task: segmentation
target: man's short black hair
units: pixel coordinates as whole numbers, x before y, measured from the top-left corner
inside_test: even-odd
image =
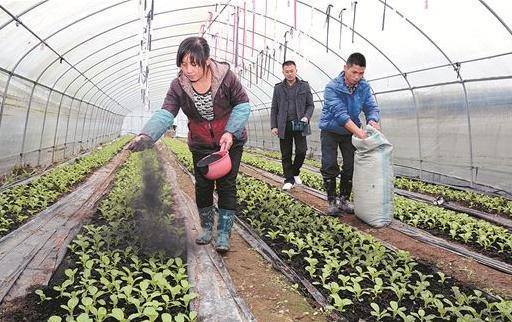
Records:
[[[357,65],[361,67],[366,67],[366,60],[364,56],[360,53],[355,52],[357,53],[352,53],[348,58],[346,62],[347,67],[348,66]]]
[[[295,62],[291,60],[288,60],[282,63],[282,68],[284,68],[286,66],[292,65],[296,67],[296,63]]]
[[[183,61],[184,57],[188,54],[190,54],[190,62],[197,64],[204,68],[206,66],[206,62],[210,55],[210,49],[208,44],[206,40],[202,37],[193,36],[195,37],[189,37],[182,41],[178,49],[176,61],[177,67],[180,67]]]

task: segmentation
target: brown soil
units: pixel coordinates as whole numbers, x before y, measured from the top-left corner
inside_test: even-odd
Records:
[[[359,230],[367,233],[400,249],[410,252],[416,260],[431,265],[464,283],[506,298],[512,298],[512,279],[510,275],[490,268],[475,261],[455,254],[443,249],[423,243],[401,233],[389,228],[373,228],[362,222],[353,215],[344,215],[339,219],[343,222]],[[305,203],[323,211],[327,210],[327,202],[306,192],[299,187],[291,189],[290,193],[293,197]],[[282,183],[271,179],[247,167],[242,166],[240,171],[277,187],[281,187]]]
[[[230,250],[224,257],[226,264],[239,295],[247,304],[258,321],[324,321],[328,320],[308,297],[301,294],[294,287],[283,275],[276,271],[233,230]],[[342,216],[341,221],[369,234],[398,248],[409,251],[418,260],[434,266],[453,277],[474,286],[508,298],[512,298],[512,279],[509,275],[492,269],[473,261],[444,250],[420,242],[389,228],[374,229],[363,223],[353,216]],[[291,190],[291,195],[301,201],[314,207],[325,211],[327,205],[325,201],[309,194],[299,187]],[[190,177],[180,169],[173,157],[172,164],[176,171],[179,187],[193,199],[195,198],[194,187]],[[283,182],[278,182],[263,176],[257,172],[242,166],[240,171],[277,187],[281,186]],[[22,307],[30,308],[38,299],[32,294],[22,303],[10,303],[18,310]],[[10,310],[4,306],[0,312],[0,322],[8,316],[18,321],[27,320],[26,311],[22,316],[16,317],[4,313]]]
[[[231,239],[231,249],[224,257],[229,272],[239,295],[246,303],[257,320],[262,322],[271,321],[327,321],[320,309],[316,307],[314,302],[297,291],[291,283],[282,275],[273,269],[271,265],[246,243],[234,230]],[[0,322],[36,321],[47,320],[41,318],[41,312],[47,311],[51,312],[56,309],[49,307],[41,307],[38,296],[31,292],[27,297],[18,298],[8,303],[3,303],[0,307]],[[181,170],[174,158],[170,159],[176,171],[179,187],[193,199],[195,199],[194,186],[189,176]],[[40,309],[34,310],[34,306]]]
[[[238,294],[246,303],[257,320],[262,322],[279,321],[327,321],[319,309],[306,297],[299,293],[289,281],[280,273],[274,270],[271,265],[253,249],[233,230],[230,251],[224,255],[225,262]],[[182,172],[173,157],[172,163],[177,175],[178,187],[195,200],[194,185],[187,173]]]
[[[241,296],[248,305],[258,321],[326,321],[318,309],[313,308],[309,301],[295,289],[285,277],[273,269],[271,265],[264,259],[253,249],[237,234],[233,233],[231,240],[232,244],[231,249],[224,258],[231,276],[237,289],[237,293]]]

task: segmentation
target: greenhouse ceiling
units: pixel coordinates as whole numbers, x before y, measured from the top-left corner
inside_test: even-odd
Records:
[[[510,147],[512,91],[512,0],[391,0],[327,1],[263,0],[241,1],[107,0],[75,1],[53,0],[1,0],[0,5],[0,99],[0,136],[10,145],[3,150],[2,170],[17,162],[41,162],[49,158],[40,151],[51,151],[51,161],[55,160],[57,146],[73,144],[73,155],[76,142],[95,144],[121,131],[137,132],[149,113],[160,108],[171,80],[177,75],[176,53],[179,43],[188,36],[202,35],[208,40],[214,59],[228,61],[240,78],[250,97],[252,112],[249,128],[253,145],[274,147],[269,131],[268,116],[273,86],[282,79],[280,64],[286,59],[296,60],[299,76],[310,83],[315,98],[317,123],[323,100],[323,90],[328,81],[339,74],[349,54],[357,50],[366,56],[368,64],[365,74],[382,109],[382,127],[395,144],[395,162],[403,167],[452,177],[511,191],[512,171]],[[98,130],[103,139],[91,138]]]
[[[374,81],[374,90],[378,92],[460,81],[472,81],[484,78],[506,78],[512,71],[510,56],[512,49],[512,2],[503,0],[417,0],[387,1],[371,0],[349,1],[302,1],[278,0],[230,1],[222,3],[210,1],[142,1],[147,19],[141,25],[141,9],[139,0],[111,1],[35,1],[3,0],[1,4],[0,31],[2,44],[1,59],[1,70],[81,99],[103,105],[108,109],[120,114],[127,114],[141,107],[140,83],[140,46],[143,28],[152,28],[149,43],[149,89],[150,101],[161,102],[170,80],[176,75],[175,53],[180,41],[188,36],[204,34],[212,46],[213,56],[230,62],[248,73],[248,66],[255,65],[257,60],[270,51],[273,58],[281,62],[286,42],[289,57],[305,61],[299,67],[303,77],[316,85],[314,89],[321,90],[321,85],[338,74],[347,55],[356,50],[363,52],[370,62],[366,78]],[[263,82],[250,91],[254,102],[268,101],[267,85]],[[233,58],[233,23],[235,19],[240,30],[238,61]]]

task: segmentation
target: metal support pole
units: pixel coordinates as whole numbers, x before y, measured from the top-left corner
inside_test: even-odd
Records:
[[[71,117],[73,104],[75,100],[76,99],[72,98],[69,110],[68,118],[66,124],[66,133],[64,143],[64,159],[66,159],[66,153],[68,146],[68,140],[69,124]]]
[[[55,150],[57,147],[57,134],[59,125],[61,108],[63,99],[64,98],[64,94],[61,94],[61,97],[58,109],[57,118],[54,134],[54,138],[52,154],[52,163],[55,162]]]
[[[32,87],[26,114],[25,118],[23,134],[22,138],[22,142],[20,151],[20,155],[19,162],[20,160],[20,165],[23,165],[24,153],[26,138],[27,133],[28,121],[31,109],[33,96],[35,90],[36,84],[34,83]],[[8,95],[3,95],[6,96]]]

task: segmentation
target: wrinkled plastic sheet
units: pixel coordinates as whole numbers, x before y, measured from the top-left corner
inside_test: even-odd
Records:
[[[424,202],[435,204],[440,207],[441,207],[459,212],[462,212],[470,215],[490,222],[504,227],[512,232],[512,220],[499,216],[500,215],[491,214],[473,209],[462,206],[454,202],[446,201],[439,203],[437,198],[424,194],[395,188],[395,193],[402,196],[419,201]]]
[[[31,288],[35,286],[46,285],[66,254],[67,246],[80,230],[83,225],[95,212],[97,203],[107,191],[114,177],[116,168],[128,158],[128,151],[123,151],[117,155],[106,165],[97,170],[73,191],[60,199],[55,203],[35,216],[29,221],[17,229],[0,239],[0,302],[7,301],[27,294]]]

